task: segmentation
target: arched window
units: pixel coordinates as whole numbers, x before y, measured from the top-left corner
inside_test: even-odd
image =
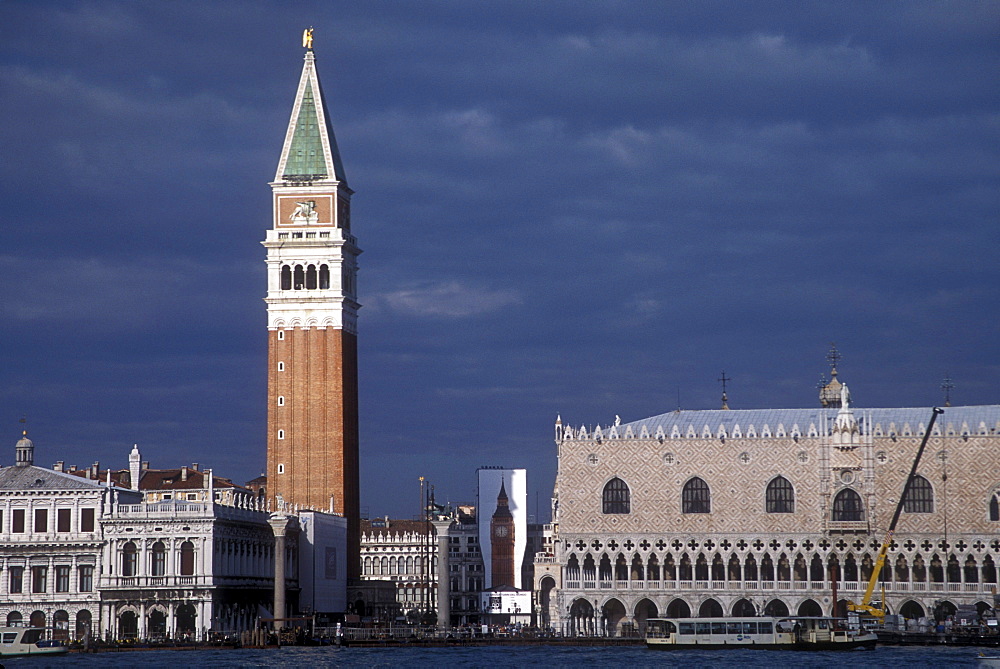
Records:
[[[303,289],[305,279],[303,267],[300,265],[296,265],[294,269],[294,279],[293,286],[295,290],[299,290]]]
[[[281,269],[280,278],[280,289],[285,290],[290,290],[292,287],[292,278],[291,267],[288,265],[283,265]]]
[[[330,289],[330,273],[328,265],[324,264],[319,267],[319,289]]]
[[[846,488],[836,495],[833,504],[832,521],[864,521],[864,509],[862,500],[859,494],[850,488]]]
[[[180,575],[185,576],[194,575],[195,551],[193,543],[189,541],[185,541],[181,546],[180,555]]]
[[[310,264],[307,268],[306,277],[306,289],[313,290],[317,288],[317,271],[315,265]]]
[[[1000,495],[994,494],[990,501],[989,509],[990,521],[1000,521]]]
[[[914,475],[907,490],[904,500],[904,512],[911,513],[933,513],[933,490],[928,480],[920,475]]]
[[[166,554],[166,549],[164,543],[159,541],[152,546],[151,576],[161,576],[165,575]]]
[[[122,562],[121,573],[123,577],[132,577],[137,575],[137,546],[131,541],[124,545],[122,552]]]
[[[626,483],[622,480],[616,477],[609,481],[605,486],[603,492],[603,514],[626,514],[630,513],[630,492]]]
[[[682,493],[682,513],[711,513],[711,508],[710,489],[706,482],[698,477],[694,477],[685,484]]]
[[[766,491],[766,513],[794,513],[794,492],[791,483],[782,476],[778,476],[771,481],[767,486]]]

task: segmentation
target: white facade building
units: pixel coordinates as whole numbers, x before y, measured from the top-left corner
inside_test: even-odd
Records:
[[[273,615],[275,540],[264,498],[194,466],[169,470],[151,470],[134,447],[128,470],[102,471],[97,463],[83,470],[57,463],[54,470],[34,466],[34,446],[26,436],[16,443],[16,465],[0,468],[0,624],[29,624],[53,627],[56,638],[73,640],[99,636],[111,639],[189,638],[198,640],[253,629]],[[287,609],[283,614],[298,612],[303,606],[334,619],[346,609],[347,551],[347,522],[342,516],[287,508],[290,519],[283,558]],[[303,598],[300,603],[299,574],[305,572]]]
[[[109,489],[95,480],[34,466],[34,445],[25,435],[16,445],[16,465],[0,469],[0,624],[28,624],[53,627],[56,639],[82,639],[97,632],[100,615],[99,579],[104,563],[101,520],[110,507]],[[138,502],[139,494],[120,490],[123,500]]]

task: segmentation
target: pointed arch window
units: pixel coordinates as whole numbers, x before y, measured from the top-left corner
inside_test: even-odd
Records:
[[[602,498],[603,502],[603,514],[630,514],[630,491],[626,483],[621,479],[616,477],[612,479],[605,485]]]
[[[689,513],[711,513],[711,503],[710,490],[708,484],[702,479],[698,477],[694,477],[685,484],[682,493],[682,512],[686,514]]]
[[[1000,521],[1000,494],[994,494],[991,498],[989,506],[989,515],[991,521]]]
[[[766,490],[766,513],[794,513],[794,491],[790,482],[782,476],[778,476],[768,483]]]
[[[929,481],[925,478],[919,475],[914,475],[906,492],[903,511],[907,513],[931,513],[934,511],[933,496],[933,489]]]
[[[834,521],[864,521],[865,517],[863,503],[859,494],[852,489],[846,488],[836,495],[834,499],[831,519]]]

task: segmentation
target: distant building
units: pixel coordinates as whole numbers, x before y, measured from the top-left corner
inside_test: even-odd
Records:
[[[528,587],[532,582],[535,554],[551,550],[551,525],[528,524],[524,491],[525,471],[483,468],[487,480],[480,480],[480,496],[492,496],[481,526],[478,507],[464,504],[433,515],[431,520],[398,520],[383,518],[362,521],[360,572],[362,581],[351,587],[350,607],[362,620],[381,621],[397,620],[435,622],[427,613],[437,614],[437,621],[444,617],[451,626],[497,622],[533,622],[538,609],[533,603],[530,587],[522,591],[512,586],[516,573]],[[487,617],[490,598],[489,579],[504,582],[495,589],[508,593],[505,600],[516,601],[510,593],[517,593],[517,612]],[[507,486],[513,475],[520,495],[513,512]],[[488,540],[503,526],[507,531],[496,544]],[[520,515],[522,541],[516,541],[517,524],[514,517]],[[441,562],[441,546],[447,546],[447,558]],[[516,554],[516,544],[524,546],[521,555]],[[496,574],[487,574],[492,565],[499,570]],[[482,536],[488,541],[484,552]]]
[[[352,601],[352,611],[360,616],[382,621],[391,621],[402,617],[413,622],[419,621],[422,613],[436,608],[434,603],[438,554],[432,526],[429,522],[417,520],[397,520],[386,517],[361,521],[361,544],[360,569],[362,581],[371,582],[380,581],[392,584],[392,601],[383,599],[388,590],[375,590],[370,592],[381,594],[376,598],[364,595]]]
[[[569,633],[620,633],[656,616],[779,614],[818,615],[844,611],[848,599],[860,601],[911,465],[932,414],[930,408],[861,409],[851,406],[849,393],[836,376],[821,392],[822,409],[674,411],[625,424],[575,428],[555,422],[558,471],[553,497],[554,551],[536,557],[534,578],[544,618]],[[942,617],[962,605],[991,606],[1000,555],[1000,478],[1000,406],[948,407],[935,425],[908,496],[881,578],[889,609],[908,618]]]

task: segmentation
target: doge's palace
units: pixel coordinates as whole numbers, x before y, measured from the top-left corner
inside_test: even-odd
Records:
[[[790,615],[827,615],[844,612],[847,600],[860,601],[912,463],[932,414],[932,408],[860,408],[850,406],[849,393],[834,380],[842,399],[814,409],[742,410],[679,410],[624,424],[574,428],[558,420],[554,429],[559,463],[553,498],[554,552],[536,557],[535,584],[548,623],[570,634],[615,634],[655,616]],[[947,407],[937,419],[907,498],[880,580],[890,612],[913,619],[949,615],[961,604],[992,605],[1000,556],[1000,405]]]

